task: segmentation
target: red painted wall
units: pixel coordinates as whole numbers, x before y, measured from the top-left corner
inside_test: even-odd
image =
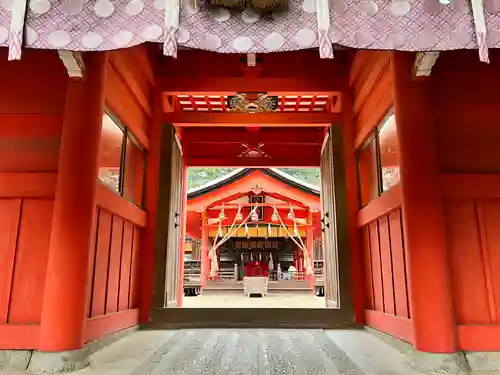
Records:
[[[386,115],[393,102],[392,76],[390,73],[390,52],[376,51],[358,51],[352,65],[349,78],[349,84],[351,88],[353,97],[353,119],[355,131],[355,145],[357,149],[372,132],[375,127],[379,124]]]
[[[441,168],[442,173],[500,173],[500,153],[497,140],[500,136],[500,128],[497,123],[500,116],[500,92],[494,88],[500,80],[500,51],[491,50],[491,64],[480,63],[473,51],[455,51],[442,54],[437,61],[432,74],[432,88],[436,129],[438,137]],[[455,63],[460,60],[460,64]]]
[[[132,131],[144,148],[149,149],[149,141],[147,136],[148,128],[151,118],[151,101],[152,89],[154,77],[148,58],[147,47],[143,45],[131,48],[114,51],[109,53],[109,62],[107,75],[106,96],[106,104],[110,111],[116,116]]]
[[[59,145],[62,126],[62,116],[64,109],[67,75],[64,68],[55,51],[36,51],[28,50],[23,53],[23,60],[12,62],[7,62],[7,50],[3,48],[0,52],[0,80],[3,94],[0,99],[0,172],[53,172],[57,171]],[[50,95],[47,95],[47,87],[50,87]]]
[[[359,212],[358,221],[360,226],[361,240],[364,257],[366,324],[409,342],[412,342],[412,331],[410,319],[410,303],[408,291],[407,256],[404,244],[404,237],[399,186],[395,187],[368,205]]]
[[[401,213],[401,198],[399,186],[396,185],[379,197],[372,200],[358,212],[358,223],[364,262],[364,277],[365,319],[367,325],[410,342],[412,341],[412,330],[409,309],[408,282],[402,218]],[[371,135],[387,114],[393,102],[392,76],[390,70],[390,52],[381,52],[359,51],[352,65],[349,79],[353,97],[353,111],[355,134],[355,148],[352,152],[357,154],[367,138]],[[366,190],[374,186],[364,186]]]
[[[0,49],[0,79],[3,94],[0,98],[0,228],[0,332],[0,348],[32,348],[36,343],[36,330],[40,320],[46,269],[58,157],[66,90],[66,72],[56,52],[26,50],[21,61],[7,62],[7,49]],[[50,95],[46,94],[50,86]]]
[[[92,286],[89,290],[89,300],[88,317],[91,318],[99,316],[137,308],[137,300],[140,245],[141,227],[99,206],[96,210],[96,225],[94,231],[94,244],[91,256],[92,261],[91,276]]]
[[[456,318],[458,324],[499,324],[497,311],[500,307],[500,278],[496,275],[500,272],[499,233],[496,229],[500,223],[500,199],[446,199],[446,216],[448,235],[448,245],[451,260],[452,280]]]
[[[500,129],[498,122],[500,115],[500,93],[495,88],[500,81],[500,51],[491,50],[491,64],[480,63],[474,51],[462,51],[448,52],[440,56],[433,70],[432,77],[434,111],[439,150],[441,172],[443,173],[443,191],[454,303],[459,345],[465,350],[500,350],[500,344],[496,338],[500,333],[500,239],[498,235],[500,226],[500,151],[498,144]]]
[[[145,212],[133,204],[125,200],[102,183],[97,182],[95,221],[92,236],[93,240],[90,256],[89,281],[87,301],[87,324],[85,336],[86,341],[98,339],[108,334],[136,325],[139,318],[139,300],[140,262],[142,233],[146,223],[146,216]]]
[[[52,199],[19,198],[15,199],[0,199],[0,225],[3,229],[0,238],[0,298],[0,325],[5,324],[36,324],[40,322],[40,318],[46,269],[53,203]]]
[[[96,204],[96,219],[93,234],[93,247],[91,251],[90,286],[88,290],[88,315],[86,340],[94,340],[109,334],[139,324],[139,307],[140,259],[142,251],[142,233],[146,224],[146,212],[128,201],[98,182]],[[151,113],[151,87],[153,80],[145,46],[139,46],[134,48],[110,52],[109,57],[105,99],[108,110],[121,121],[136,138],[144,149],[149,149],[149,140],[147,134]],[[142,169],[129,169],[127,173],[143,173]]]
[[[62,123],[64,114],[67,78],[67,72],[55,51],[25,50],[21,61],[7,62],[7,49],[0,49],[0,79],[4,95],[0,96],[0,227],[0,349],[32,349],[38,346],[38,333],[45,281]],[[96,218],[93,236],[95,245],[91,250],[91,266],[89,270],[88,313],[85,336],[87,342],[138,323],[139,285],[139,263],[142,231],[146,224],[145,212],[116,195],[97,182]],[[141,47],[110,53],[106,104],[132,131],[147,150],[149,139],[145,136],[150,115],[150,88],[153,78],[145,48]],[[46,93],[50,86],[50,96]]]
[[[496,259],[498,250],[496,230],[500,224],[500,152],[498,147],[500,108],[500,95],[493,82],[500,82],[500,52],[495,50],[492,54],[492,64],[480,64],[475,51],[458,51],[441,53],[430,78],[434,119],[437,135],[443,194],[454,304],[459,348],[467,350],[499,350],[500,346],[495,339],[500,333],[499,314],[500,302],[500,259]],[[400,202],[393,196],[392,190],[371,202],[358,213],[358,223],[361,229],[362,245],[365,256],[366,316],[368,325],[411,342],[412,336],[409,311],[407,275]],[[385,85],[392,82],[385,77],[382,53],[365,56],[358,54],[352,68],[350,81],[354,96],[355,127],[357,132],[356,145],[360,146],[390,106],[391,90]],[[368,61],[375,61],[370,67]]]

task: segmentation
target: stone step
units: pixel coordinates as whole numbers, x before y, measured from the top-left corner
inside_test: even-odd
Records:
[[[418,375],[422,373],[415,370],[410,367],[408,357],[401,352],[365,331],[327,331],[327,335],[338,347],[342,348],[343,352],[360,368],[365,375]]]
[[[307,281],[295,281],[273,282],[272,281],[268,283],[268,290],[303,290],[312,291],[313,289]],[[204,290],[244,290],[244,286],[242,282],[237,283],[224,281],[215,281],[212,280],[208,281]]]
[[[71,373],[75,375],[181,375],[202,374],[225,375],[276,375],[280,374],[301,375],[397,375],[458,374],[441,368],[439,372],[420,372],[410,367],[408,355],[365,331],[348,330],[292,329],[190,329],[186,330],[157,330],[136,332],[106,347],[90,356],[90,367]],[[28,375],[27,371],[0,369],[0,375]],[[499,374],[494,371],[482,371],[474,374],[488,375]]]
[[[314,374],[337,375],[419,375],[420,373],[410,368],[404,355],[380,340],[363,331],[347,331],[252,329],[224,329],[220,330],[201,329],[197,330],[182,330],[166,334],[164,343],[160,346],[155,342],[156,349],[144,362],[134,369],[129,368],[123,375],[169,374],[187,375],[192,374],[205,374],[236,375],[284,374],[303,375]],[[109,368],[114,361],[103,361],[103,365]],[[100,372],[101,375],[108,375],[108,372]],[[95,369],[97,363],[93,361]]]
[[[203,289],[201,295],[208,296],[215,296],[213,297],[219,296],[224,297],[227,295],[244,294],[244,288],[238,289],[232,289],[212,288],[208,287]],[[278,295],[282,296],[291,295],[312,295],[314,294],[312,289],[296,288],[297,289],[287,288],[285,289],[268,289],[268,294]]]

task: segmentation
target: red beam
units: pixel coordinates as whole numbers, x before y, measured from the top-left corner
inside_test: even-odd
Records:
[[[163,102],[163,108],[164,112],[169,113],[175,112],[175,106],[174,104],[176,100],[177,99],[171,96],[165,96]]]
[[[147,217],[146,212],[127,200],[123,198],[99,181],[97,181],[96,194],[96,205],[133,223],[143,228],[146,226]]]
[[[441,183],[443,194],[444,196],[452,198],[500,198],[500,176],[497,174],[441,174]]]
[[[17,324],[0,324],[0,350],[5,349],[33,349],[38,347],[39,325]]]
[[[266,145],[274,144],[289,145],[295,144],[306,145],[316,145],[320,144],[324,136],[324,129],[306,129],[306,132],[296,128],[291,131],[284,131],[285,129],[274,130],[269,128],[259,132],[239,131],[243,129],[234,129],[232,132],[227,129],[220,129],[219,131],[212,129],[208,130],[196,128],[187,128],[183,133],[183,141],[190,144],[211,144],[215,143],[220,144],[229,144],[233,143],[240,144],[244,142],[252,144],[264,141]]]
[[[0,173],[0,197],[5,198],[17,198],[21,197],[25,198],[42,197],[53,197],[55,193],[56,178],[58,174],[54,173]]]
[[[459,325],[457,329],[459,348],[463,350],[476,351],[496,351],[500,350],[500,343],[498,339],[500,335],[500,326],[496,325],[479,325],[476,324],[472,325]]]
[[[289,203],[283,204],[259,203],[254,203],[234,204],[235,203],[227,204],[221,203],[218,205],[223,205],[224,209],[228,210],[229,209],[236,209],[246,207],[274,207],[278,209],[282,208],[283,209],[289,209],[291,205],[295,205],[295,203],[293,204]],[[305,205],[301,204],[299,206],[306,207]],[[299,225],[306,225],[304,224],[296,224]]]
[[[327,96],[338,95],[345,85],[346,80],[341,77],[333,75],[324,75],[321,80],[317,77],[311,77],[301,79],[296,77],[284,78],[263,78],[249,79],[244,77],[232,78],[214,78],[201,76],[191,77],[184,76],[180,77],[164,76],[157,77],[157,84],[166,95],[233,95],[239,92],[244,92],[267,93],[271,95],[325,95]]]
[[[339,123],[341,119],[340,114],[324,113],[258,113],[254,114],[242,113],[197,113],[188,112],[184,113],[177,113],[165,114],[164,120],[180,127],[201,127],[205,126],[214,127],[235,127],[248,126],[271,127],[327,127],[334,123]]]
[[[390,190],[384,193],[379,197],[373,200],[366,206],[359,210],[357,216],[358,226],[361,227],[381,217],[398,208],[402,206],[401,195],[401,189],[399,184],[390,189]]]
[[[253,159],[225,158],[187,158],[187,163],[188,167],[224,167],[228,168],[232,167],[251,168],[259,168],[280,167],[284,168],[301,167],[319,167],[320,163],[320,158],[319,157],[298,157],[294,159],[286,158],[277,159],[275,158],[270,159],[260,158]]]

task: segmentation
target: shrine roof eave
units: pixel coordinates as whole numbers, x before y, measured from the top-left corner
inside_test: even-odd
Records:
[[[256,169],[250,168],[241,168],[199,187],[188,191],[188,199],[196,198],[225,186],[229,185],[250,174],[257,170],[264,174],[284,183],[299,190],[316,196],[320,196],[320,191],[319,187],[309,184],[275,168],[260,168]]]

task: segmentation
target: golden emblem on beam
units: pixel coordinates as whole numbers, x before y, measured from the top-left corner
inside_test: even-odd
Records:
[[[243,152],[238,155],[239,158],[271,158],[262,148],[264,145],[264,143],[260,143],[255,147],[245,143],[242,143],[242,147],[244,148]]]
[[[282,11],[288,9],[288,0],[197,0],[200,4],[206,3],[210,7],[223,7],[232,10],[238,11],[242,11],[249,8],[261,14],[265,14],[270,13],[276,11]]]
[[[271,112],[275,111],[278,105],[278,98],[275,96],[270,96],[264,93],[254,94],[241,93],[234,96],[228,96],[228,106],[231,112],[256,113]]]

